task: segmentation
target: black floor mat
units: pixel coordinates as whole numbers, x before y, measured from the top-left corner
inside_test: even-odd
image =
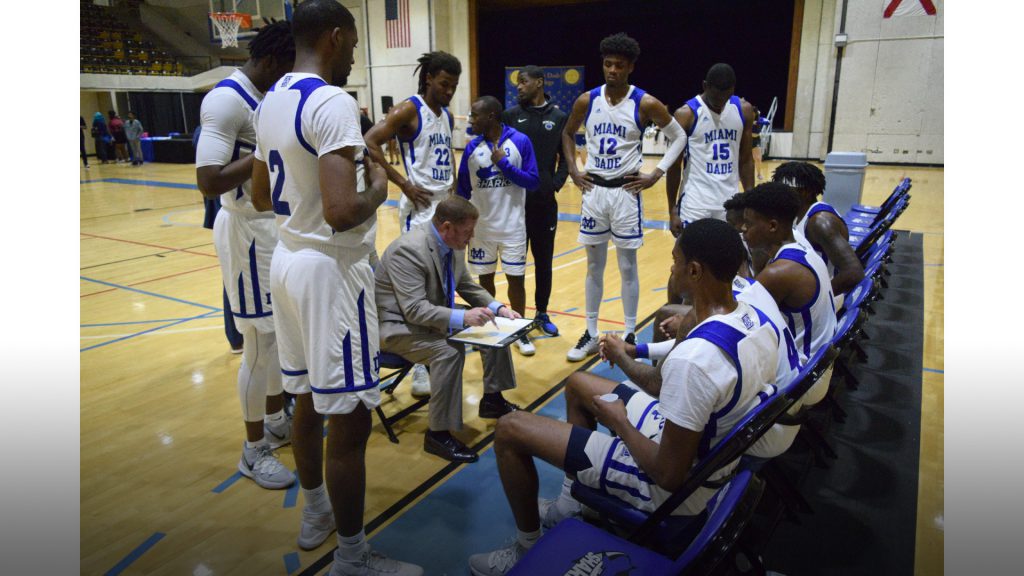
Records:
[[[848,415],[844,423],[828,421],[827,439],[839,457],[826,469],[815,467],[809,450],[800,441],[777,462],[790,478],[802,478],[801,492],[815,512],[798,515],[799,524],[786,520],[777,523],[771,503],[767,502],[755,522],[755,530],[773,531],[763,551],[763,562],[768,569],[788,576],[856,574],[877,575],[912,575],[914,566],[919,460],[923,335],[923,279],[922,236],[900,231],[883,300],[874,304],[875,313],[864,326],[869,339],[861,342],[868,356],[866,362],[850,364],[860,383],[858,390],[843,390],[837,399]]]

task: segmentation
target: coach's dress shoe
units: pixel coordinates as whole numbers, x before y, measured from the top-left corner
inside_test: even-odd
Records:
[[[446,431],[440,432],[428,431],[424,435],[424,450],[429,453],[436,455],[452,462],[467,463],[472,463],[478,461],[478,455],[456,438]]]
[[[479,418],[496,419],[506,414],[520,409],[518,406],[506,400],[500,393],[487,393],[483,395],[479,405]]]

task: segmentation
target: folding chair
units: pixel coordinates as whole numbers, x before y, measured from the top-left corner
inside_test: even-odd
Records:
[[[854,204],[844,217],[848,224],[861,225],[865,224],[869,226],[878,222],[880,218],[885,216],[895,201],[908,194],[912,186],[912,182],[910,178],[904,178],[893,190],[881,206],[872,206],[860,204]]]
[[[395,389],[406,376],[413,367],[413,364],[398,354],[386,352],[380,352],[380,368],[392,371],[385,375],[381,375],[379,389],[389,395],[393,395]],[[430,398],[417,399],[417,401],[393,415],[389,417],[384,414],[382,408],[379,404],[375,410],[390,441],[397,444],[399,441],[392,428],[392,424],[400,420],[428,403]]]
[[[510,571],[510,576],[536,576],[578,574],[685,575],[708,574],[728,556],[754,513],[764,489],[762,482],[748,470],[738,474],[717,492],[708,505],[709,515],[700,530],[683,552],[674,560],[576,519],[565,520],[543,536],[524,558]]]

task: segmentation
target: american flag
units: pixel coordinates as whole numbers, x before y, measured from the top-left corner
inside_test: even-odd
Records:
[[[385,13],[387,36],[387,48],[411,47],[411,38],[409,8],[409,0],[385,0]]]

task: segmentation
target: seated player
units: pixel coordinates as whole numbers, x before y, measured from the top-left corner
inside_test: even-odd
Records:
[[[510,547],[470,557],[470,571],[477,576],[505,575],[541,535],[541,512],[550,523],[575,512],[569,490],[573,478],[588,486],[602,490],[632,506],[650,513],[683,483],[695,461],[701,457],[759,401],[758,392],[771,393],[777,359],[778,335],[765,316],[749,305],[733,299],[731,283],[744,255],[739,233],[723,222],[704,218],[682,231],[674,247],[671,286],[691,297],[700,323],[661,365],[662,385],[642,392],[613,381],[579,373],[572,376],[567,401],[567,423],[521,411],[508,414],[497,423],[495,447],[499,471],[518,529],[516,541]],[[536,456],[566,471],[562,494],[554,504],[537,507],[538,481],[534,460]],[[714,490],[701,487],[673,513],[682,517],[701,514]],[[617,433],[617,438],[595,430],[598,421]],[[730,353],[709,340],[721,338],[730,343]],[[610,402],[600,397],[611,392],[620,398]],[[728,466],[715,474],[716,479],[731,472]]]
[[[806,239],[807,245],[819,255],[826,265],[834,295],[841,299],[844,294],[854,288],[864,277],[864,268],[849,243],[849,232],[844,220],[832,206],[818,199],[824,192],[826,181],[820,169],[806,162],[787,162],[780,165],[773,173],[773,181],[787,184],[795,189],[799,200],[799,209],[794,227],[798,233],[797,240]],[[841,304],[839,299],[836,304],[837,310]]]
[[[744,226],[743,235],[751,254],[757,282],[763,285],[774,298],[793,333],[799,352],[810,360],[823,346],[828,346],[834,336],[836,325],[836,314],[831,286],[825,264],[815,252],[797,241],[794,235],[793,225],[800,208],[798,197],[791,187],[780,183],[772,182],[759,185],[744,195]],[[802,399],[805,405],[812,405],[824,398],[832,374],[829,369]]]

